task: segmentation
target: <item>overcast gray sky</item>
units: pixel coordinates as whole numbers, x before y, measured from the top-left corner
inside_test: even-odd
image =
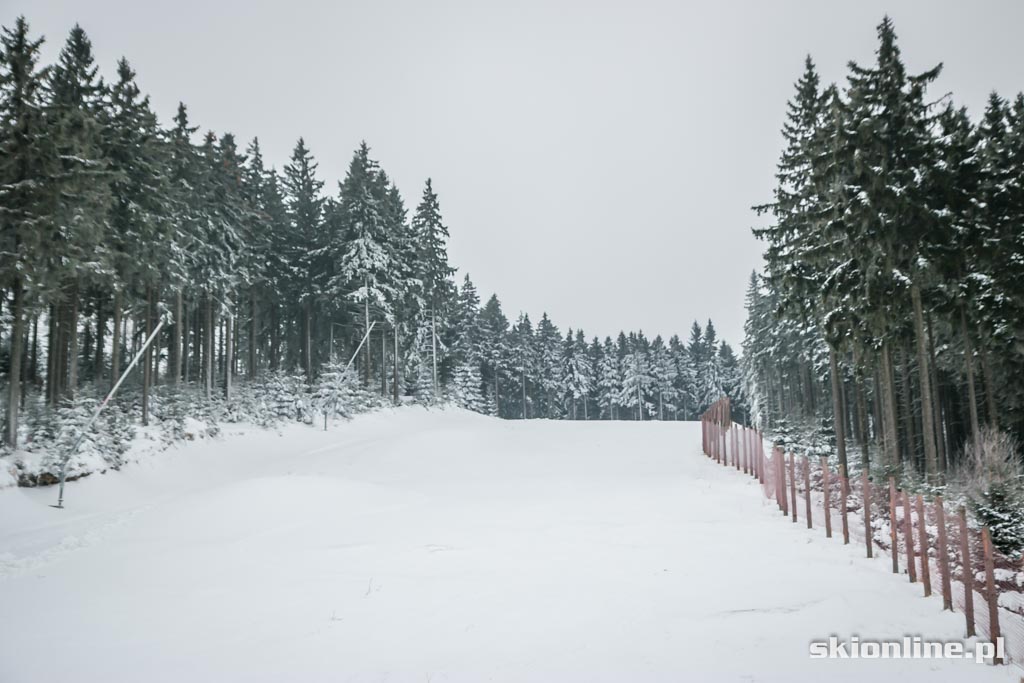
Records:
[[[6,26],[20,13],[48,40],[46,56],[51,60],[76,20],[88,31],[105,74],[112,75],[117,57],[127,56],[165,124],[181,99],[202,128],[235,133],[242,141],[258,135],[270,162],[282,166],[300,134],[320,161],[321,174],[333,193],[358,142],[364,138],[414,208],[425,177],[432,176],[451,235],[452,263],[471,275],[484,297],[497,292],[510,319],[523,309],[536,320],[545,309],[561,328],[582,326],[590,336],[641,328],[649,334],[685,334],[692,320],[713,318],[721,333],[737,347],[742,337],[743,297],[749,272],[760,265],[761,246],[750,234],[752,204],[770,200],[784,108],[807,52],[813,55],[826,81],[842,80],[848,59],[870,62],[875,44],[874,28],[886,11],[894,18],[905,60],[914,71],[946,63],[934,95],[950,91],[976,115],[992,88],[1008,95],[1024,88],[1024,2],[652,2],[538,1],[270,2],[77,0],[0,0],[0,18]]]

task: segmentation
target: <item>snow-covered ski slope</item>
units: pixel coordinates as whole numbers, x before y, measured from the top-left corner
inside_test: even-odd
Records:
[[[506,422],[460,411],[409,409],[367,415],[324,431],[295,425],[278,433],[256,430],[179,448],[123,470],[69,484],[67,510],[52,510],[56,490],[0,490],[0,682],[162,681],[674,681],[698,680],[1015,681],[1014,671],[961,661],[810,660],[807,643],[827,636],[961,638],[964,620],[890,572],[887,559],[864,560],[861,550],[784,521],[749,478],[702,457],[698,423]]]

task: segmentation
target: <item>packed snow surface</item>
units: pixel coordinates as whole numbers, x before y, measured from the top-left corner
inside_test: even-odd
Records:
[[[784,520],[751,479],[701,456],[698,423],[502,421],[469,413],[409,408],[372,414],[323,430],[294,424],[277,432],[234,429],[219,439],[189,444],[112,473],[69,484],[66,510],[54,510],[55,488],[0,490],[0,682],[48,681],[507,681],[864,680],[1014,681],[1011,668],[934,660],[810,660],[808,641],[829,637],[960,639],[963,615],[941,612],[941,600],[921,598],[919,587],[889,573],[888,559],[865,560],[861,550]]]

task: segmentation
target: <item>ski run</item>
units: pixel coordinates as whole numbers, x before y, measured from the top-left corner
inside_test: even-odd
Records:
[[[863,681],[868,680],[1011,681],[1017,670],[949,660],[815,660],[808,657],[808,643],[831,636],[895,639],[914,634],[930,640],[960,640],[963,615],[939,611],[938,598],[922,599],[918,587],[890,574],[886,558],[864,559],[862,549],[785,522],[751,479],[702,457],[698,422],[505,421],[465,411],[406,408],[379,411],[331,424],[328,430],[290,423],[275,431],[235,426],[218,438],[184,444],[116,471],[69,483],[65,510],[56,510],[54,488],[0,489],[0,681],[433,681]]]

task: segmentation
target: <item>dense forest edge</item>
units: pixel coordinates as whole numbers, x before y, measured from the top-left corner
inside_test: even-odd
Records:
[[[742,350],[743,380],[753,413],[775,441],[795,451],[829,454],[843,473],[868,469],[878,482],[894,475],[901,486],[964,501],[981,523],[990,527],[997,547],[1017,557],[1024,546],[1024,480],[1019,445],[1024,427],[1024,140],[1024,94],[1009,99],[993,92],[976,120],[950,94],[933,92],[942,64],[918,74],[907,73],[891,21],[887,16],[877,28],[876,63],[867,66],[850,61],[845,85],[823,84],[810,56],[787,108],[773,201],[755,209],[772,220],[753,232],[766,243],[764,273],[752,273],[746,301],[748,316]]]
[[[157,445],[213,434],[225,423],[275,424],[324,420],[392,404],[454,405],[508,419],[692,420],[721,395],[743,396],[741,362],[711,323],[693,324],[686,339],[623,332],[600,340],[575,327],[563,331],[544,313],[535,324],[525,312],[510,322],[496,294],[483,302],[468,274],[456,283],[437,192],[428,178],[411,217],[400,192],[364,142],[354,153],[346,175],[333,193],[326,190],[314,156],[300,137],[288,162],[280,171],[265,164],[257,138],[241,149],[233,134],[198,131],[183,103],[168,127],[161,126],[127,59],[118,61],[112,81],[103,80],[86,31],[75,25],[53,65],[41,65],[42,37],[35,37],[22,17],[0,37],[0,353],[4,436],[0,454],[0,484],[53,484],[66,458],[69,478],[123,465],[142,439]],[[164,323],[139,365],[96,423],[85,430],[91,414],[160,322]]]

